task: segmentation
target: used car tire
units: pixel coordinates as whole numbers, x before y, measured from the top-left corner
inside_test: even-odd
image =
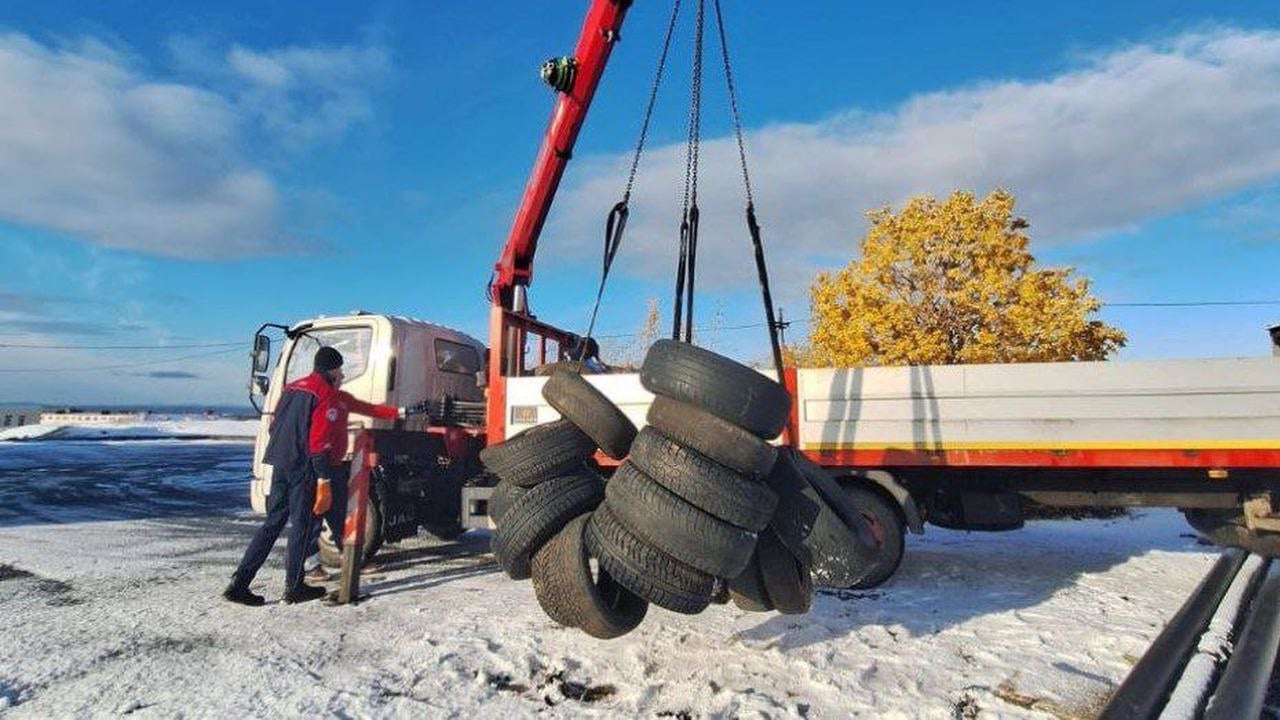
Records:
[[[850,494],[823,468],[802,455],[796,453],[795,458],[798,467],[813,488],[826,503],[845,523],[856,536],[863,548],[869,551],[877,547],[877,539],[873,534],[868,520],[862,512],[862,508],[854,502]]]
[[[728,523],[755,532],[765,527],[773,515],[777,504],[777,495],[764,483],[745,477],[664,435],[652,427],[645,427],[637,436],[629,461],[650,478],[690,504]]]
[[[495,486],[488,503],[488,514],[495,524],[499,523],[502,517],[514,502],[527,493],[528,489],[506,481],[501,481]]]
[[[669,438],[743,475],[761,480],[770,470],[776,460],[777,448],[734,424],[693,405],[663,396],[656,396],[647,413],[647,423]]]
[[[771,605],[779,612],[785,614],[804,614],[810,610],[813,587],[812,577],[807,566],[782,545],[774,533],[767,530],[760,534],[757,545],[757,555],[760,574],[766,595]]]
[[[835,588],[847,588],[861,580],[873,556],[872,551],[864,546],[854,533],[811,485],[797,462],[795,450],[784,449],[779,452],[779,459],[767,481],[779,496],[779,508],[770,524],[784,546],[809,567],[815,584]]]
[[[715,589],[715,580],[712,576],[682,563],[650,545],[616,516],[607,500],[591,514],[587,525],[585,539],[589,553],[612,578],[630,591],[656,605],[678,613],[693,615],[707,609]]]
[[[739,576],[729,581],[729,590],[732,601],[739,609],[750,612],[769,612],[775,610],[766,591],[758,557],[759,544],[747,565]]]
[[[642,385],[652,393],[695,405],[764,439],[776,438],[785,425],[792,399],[784,386],[751,368],[702,348],[663,338],[649,348],[641,369],[640,377]]]
[[[486,447],[478,456],[486,468],[501,479],[526,488],[534,486],[548,479],[563,476],[582,469],[587,459],[593,455],[596,447],[595,442],[568,420],[559,420],[530,428],[511,437],[504,442]]]
[[[620,466],[606,486],[606,495],[613,511],[628,527],[633,529],[651,545],[683,563],[716,577],[729,578],[737,576],[747,564],[755,544],[755,533],[728,523],[688,503],[647,476],[628,460]]]
[[[614,459],[620,460],[627,456],[638,431],[630,419],[599,390],[579,374],[565,371],[561,371],[553,374],[542,387],[543,398],[564,417],[592,439],[605,454]]]
[[[382,513],[378,496],[371,494],[367,509],[365,537],[361,557],[363,565],[370,562],[383,545],[383,537],[381,519]],[[342,563],[341,553],[326,526],[320,533],[318,543],[320,563],[326,567],[335,568],[340,568]]]
[[[603,484],[597,473],[583,470],[575,474],[552,479],[542,483],[530,490],[511,505],[492,536],[491,548],[501,567],[512,579],[521,580],[530,578],[532,554],[559,531],[570,519],[596,508],[604,497]]]
[[[597,639],[611,639],[627,634],[641,623],[648,609],[648,602],[634,594],[618,583],[601,567],[594,578],[584,538],[589,514],[582,514],[572,520],[532,556],[532,582],[537,600],[548,616],[562,625],[578,628]]]

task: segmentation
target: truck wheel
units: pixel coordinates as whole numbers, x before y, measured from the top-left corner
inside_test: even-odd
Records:
[[[800,470],[808,482],[823,500],[850,529],[858,539],[862,548],[869,550],[876,547],[879,542],[873,533],[861,506],[855,503],[848,492],[823,468],[797,452],[795,459]]]
[[[760,534],[757,546],[757,553],[761,577],[768,600],[777,611],[784,614],[806,614],[810,609],[813,587],[811,573],[807,567],[784,547],[773,532],[766,530]]]
[[[627,455],[637,432],[635,425],[603,393],[577,373],[562,371],[553,374],[543,386],[542,393],[545,400],[562,415],[592,439],[605,454],[619,461]]]
[[[575,474],[549,480],[532,489],[512,504],[503,517],[491,539],[492,550],[502,568],[513,579],[520,580],[529,579],[531,572],[531,555],[562,528],[571,519],[596,507],[604,497],[603,482],[595,472],[583,470]]]
[[[695,405],[764,439],[776,438],[785,425],[791,404],[791,398],[785,387],[753,369],[707,350],[685,343],[664,339],[653,344],[647,353],[640,372],[641,384],[652,393]]]
[[[729,590],[732,601],[739,609],[750,612],[769,612],[775,609],[766,591],[759,560],[759,541],[757,547],[746,567],[739,576],[729,581]]]
[[[779,452],[779,459],[766,481],[779,497],[779,505],[770,524],[784,546],[809,567],[815,584],[826,587],[847,588],[862,579],[873,557],[873,552],[864,546],[853,532],[810,484],[798,463],[793,450]]]
[[[879,586],[895,574],[903,559],[905,547],[905,529],[903,521],[892,503],[876,492],[863,488],[847,486],[841,488],[842,492],[858,510],[867,523],[874,538],[876,551],[863,577],[848,587],[852,589],[867,589]]]
[[[1245,524],[1244,516],[1238,511],[1190,508],[1181,510],[1189,524],[1216,545],[1223,547],[1239,547],[1266,557],[1280,557],[1280,533],[1251,531]]]
[[[617,517],[653,546],[683,563],[716,577],[729,578],[738,576],[749,560],[756,541],[755,533],[728,523],[690,504],[657,483],[628,461],[621,465],[607,484],[606,496]]]
[[[731,524],[755,532],[765,527],[773,515],[777,502],[777,495],[763,483],[749,479],[665,436],[652,427],[647,427],[639,433],[634,444],[630,461],[647,476],[692,505]]]
[[[527,429],[501,443],[487,447],[478,456],[488,470],[502,479],[523,487],[532,487],[543,481],[582,470],[586,460],[594,454],[596,447],[595,442],[568,420],[560,420]]]
[[[451,541],[456,539],[466,532],[466,529],[460,522],[454,521],[447,523],[428,523],[423,526],[424,530],[435,539],[443,541]]]
[[[695,406],[666,397],[656,396],[648,411],[647,420],[650,425],[667,437],[741,474],[754,479],[762,479],[770,470],[776,460],[777,449],[744,429]]]
[[[610,639],[624,635],[637,627],[646,615],[649,603],[615,582],[602,567],[594,577],[584,541],[584,534],[589,514],[582,514],[573,520],[533,555],[532,563],[532,582],[537,600],[549,617],[562,625],[578,628],[597,639]]]
[[[627,589],[652,603],[677,613],[693,615],[702,612],[709,604],[715,588],[714,578],[669,556],[646,542],[615,515],[607,501],[592,513],[587,525],[585,539],[589,553],[612,578]]]
[[[383,537],[381,523],[382,514],[378,497],[373,495],[367,509],[366,524],[366,529],[362,554],[362,563],[368,564],[383,545]],[[322,528],[318,542],[319,550],[319,558],[322,565],[333,568],[341,568],[341,552],[333,541],[333,537],[327,526]]]

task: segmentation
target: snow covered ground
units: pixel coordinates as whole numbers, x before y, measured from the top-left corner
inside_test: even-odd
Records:
[[[506,580],[486,553],[487,535],[473,532],[458,543],[408,542],[384,552],[380,574],[365,580],[369,600],[351,607],[269,605],[256,610],[228,604],[217,597],[256,523],[245,511],[250,446],[242,443],[170,442],[0,444],[0,618],[0,715],[16,717],[131,714],[143,716],[530,717],[1088,717],[1096,710],[1210,566],[1215,552],[1197,544],[1177,513],[1158,511],[1115,520],[1033,522],[1025,530],[1004,534],[971,534],[930,528],[924,537],[910,537],[904,567],[887,586],[870,592],[822,592],[808,616],[759,615],[719,606],[693,618],[653,609],[639,630],[616,641],[598,642],[553,623],[539,611],[530,584]],[[282,546],[255,584],[273,600],[282,590]]]

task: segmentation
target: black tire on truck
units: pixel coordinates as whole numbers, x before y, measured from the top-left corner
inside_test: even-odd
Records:
[[[791,406],[791,398],[784,386],[751,368],[702,348],[664,338],[653,344],[647,353],[640,372],[641,384],[650,392],[697,406],[764,439],[772,439],[778,436],[785,425]]]
[[[546,480],[570,474],[583,469],[587,460],[595,453],[596,443],[567,419],[554,422],[538,425],[513,436],[504,442],[486,447],[479,453],[479,458],[487,470],[502,479],[522,487],[532,487]]]
[[[590,437],[605,454],[614,459],[621,460],[628,454],[637,432],[635,425],[603,393],[577,373],[562,371],[553,374],[543,386],[542,393],[545,400],[565,418]]]
[[[531,556],[570,520],[595,508],[604,498],[603,482],[596,472],[584,469],[575,474],[548,480],[531,489],[510,506],[491,538],[491,548],[502,569],[514,580],[528,579],[531,574]]]
[[[1280,533],[1251,531],[1246,525],[1243,513],[1239,510],[1228,510],[1189,508],[1181,510],[1190,525],[1212,543],[1221,547],[1239,547],[1266,557],[1280,557]]]
[[[369,563],[381,548],[383,543],[381,499],[375,494],[371,494],[366,517],[366,528],[361,560],[363,564]],[[326,525],[320,534],[318,543],[319,549],[319,558],[322,565],[332,568],[341,568],[341,554],[333,540],[329,530]],[[340,528],[336,531],[340,533],[345,529]]]
[[[658,395],[649,407],[647,418],[649,425],[673,440],[737,472],[754,479],[761,479],[767,475],[776,460],[777,448],[743,429],[696,406]]]
[[[893,503],[877,492],[864,488],[844,485],[840,488],[866,520],[876,541],[874,558],[862,578],[849,587],[853,589],[868,589],[881,585],[895,574],[903,559],[905,548],[905,524]]]
[[[583,514],[572,520],[532,556],[532,582],[537,600],[549,617],[562,625],[578,628],[597,639],[611,639],[624,635],[637,627],[646,615],[648,602],[632,593],[616,581],[602,568],[593,576],[589,555],[586,550],[584,536],[589,514]]]
[[[708,607],[715,589],[715,580],[712,576],[682,563],[650,545],[616,516],[607,500],[589,518],[585,537],[588,551],[613,578],[629,590],[652,603],[674,612],[691,615],[700,613]]]

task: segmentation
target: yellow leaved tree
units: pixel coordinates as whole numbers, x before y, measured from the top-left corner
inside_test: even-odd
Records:
[[[1090,283],[1071,268],[1033,268],[1026,221],[1013,215],[1015,200],[1009,192],[996,191],[979,201],[972,193],[956,191],[943,201],[928,196],[916,197],[897,213],[888,207],[868,213],[872,226],[861,242],[861,256],[839,271],[820,273],[811,287],[811,345],[790,351],[791,359],[806,365],[833,366],[1026,362],[1106,359],[1127,341],[1123,331],[1092,318],[1101,304],[1090,292]]]

